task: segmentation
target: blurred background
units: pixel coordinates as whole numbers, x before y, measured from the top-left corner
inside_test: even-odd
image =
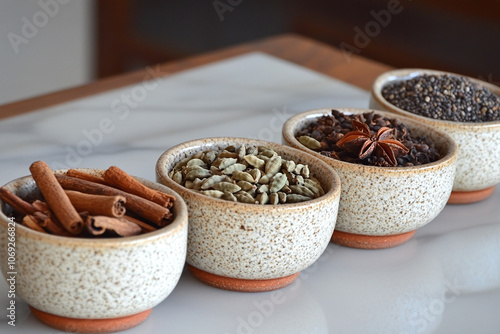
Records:
[[[327,1],[283,0],[267,1],[257,0],[0,0],[0,105],[66,88],[151,65],[218,49],[236,44],[285,33],[300,34],[359,55],[396,67],[418,67],[440,69],[468,75],[500,85],[500,1],[474,0],[333,0]]]

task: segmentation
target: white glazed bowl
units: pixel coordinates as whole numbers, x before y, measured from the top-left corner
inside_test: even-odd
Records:
[[[390,82],[406,80],[422,74],[435,75],[442,75],[446,74],[465,77],[461,75],[441,71],[422,69],[400,69],[383,73],[373,82],[370,101],[370,108],[387,111],[410,118],[416,121],[433,127],[440,131],[444,132],[454,139],[458,146],[457,169],[452,195],[449,203],[457,204],[464,203],[470,203],[482,200],[490,196],[494,190],[494,186],[500,182],[500,121],[478,123],[466,122],[457,122],[433,119],[415,114],[396,107],[383,98],[381,93],[384,86]],[[488,83],[474,78],[466,77],[471,81],[490,90],[494,94],[500,96],[500,87]]]
[[[187,208],[181,197],[166,187],[144,179],[136,178],[142,183],[151,188],[173,195],[176,199],[173,210],[175,217],[172,223],[155,231],[131,237],[100,239],[89,239],[57,236],[38,232],[19,224],[15,224],[15,233],[8,235],[10,227],[8,217],[12,209],[7,204],[0,202],[2,211],[0,215],[0,252],[2,273],[7,280],[15,270],[15,282],[16,294],[29,304],[36,316],[43,313],[44,319],[39,319],[62,330],[73,331],[95,330],[92,324],[98,324],[97,329],[107,328],[102,320],[111,319],[111,324],[125,321],[123,329],[133,326],[143,321],[149,314],[152,308],[164,300],[175,287],[181,275],[185,261],[187,241]],[[40,198],[39,190],[31,176],[27,176],[12,181],[4,186],[22,198],[31,197]],[[12,234],[15,241],[15,260],[12,269],[8,263],[7,248]],[[82,171],[101,176],[105,170],[82,169]],[[70,318],[69,322],[59,323],[62,318]],[[57,318],[56,323],[50,323],[52,318]],[[65,171],[54,171],[59,174]]]
[[[283,143],[307,152],[325,161],[336,170],[341,179],[342,189],[337,222],[333,241],[343,245],[360,248],[386,248],[396,246],[405,242],[411,238],[417,229],[432,221],[444,207],[450,195],[455,174],[456,144],[449,136],[413,120],[386,112],[374,111],[378,114],[391,118],[397,118],[403,123],[416,135],[423,135],[435,143],[437,148],[444,157],[435,162],[423,165],[410,167],[378,167],[346,162],[327,157],[304,146],[294,137],[299,131],[323,115],[331,115],[331,109],[319,109],[298,114],[287,120],[283,127]],[[335,108],[345,114],[358,114],[372,111],[367,109]]]
[[[293,282],[301,270],[305,269],[317,259],[327,247],[335,226],[340,195],[340,182],[337,174],[324,162],[301,151],[278,144],[264,141],[240,138],[220,138],[196,139],[171,148],[161,155],[157,162],[157,181],[173,189],[183,197],[188,207],[189,215],[189,224],[187,262],[192,273],[199,279],[207,284],[224,289],[240,291],[264,291],[278,289]],[[232,202],[203,195],[178,184],[167,175],[179,161],[198,152],[213,149],[221,150],[230,145],[238,147],[243,144],[256,146],[263,145],[271,148],[284,158],[309,165],[310,171],[321,183],[326,194],[310,201],[293,204],[263,205]]]

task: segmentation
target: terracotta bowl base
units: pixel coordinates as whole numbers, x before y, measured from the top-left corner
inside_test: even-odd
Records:
[[[368,249],[381,249],[394,247],[405,243],[412,238],[416,231],[412,231],[400,234],[394,235],[379,236],[369,235],[365,235],[349,233],[335,230],[332,236],[331,241],[339,245],[353,248]]]
[[[147,310],[133,315],[123,317],[106,319],[78,319],[59,316],[44,312],[30,306],[30,309],[37,319],[46,325],[65,332],[86,333],[110,333],[125,330],[136,326],[142,323],[150,314],[152,309]]]
[[[206,272],[187,264],[190,271],[197,279],[206,284],[221,289],[242,292],[262,292],[280,289],[291,284],[291,283],[295,281],[299,274],[297,273],[284,277],[272,279],[259,280],[245,279],[240,279],[222,276]]]
[[[493,194],[495,186],[475,191],[452,191],[447,203],[448,204],[468,204],[478,202],[483,200],[487,198]]]

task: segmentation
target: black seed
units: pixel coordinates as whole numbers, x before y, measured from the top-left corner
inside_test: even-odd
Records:
[[[405,81],[395,81],[385,86],[382,91],[382,96],[390,103],[406,111],[423,116],[435,119],[440,119],[461,122],[483,122],[496,121],[500,120],[500,97],[494,94],[484,87],[479,87],[471,81],[464,77],[449,75],[421,75]]]

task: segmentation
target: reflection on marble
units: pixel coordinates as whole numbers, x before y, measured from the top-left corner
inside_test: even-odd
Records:
[[[500,287],[500,223],[494,223],[480,226],[453,231],[434,240],[427,247],[426,252],[434,255],[441,263],[444,275],[448,281],[452,283],[455,289],[463,293],[480,292]]]
[[[198,282],[186,270],[172,295],[154,309],[147,322],[127,333],[158,333],[167,330],[173,333],[445,333],[468,333],[479,327],[482,333],[498,333],[500,326],[500,204],[500,191],[498,187],[492,197],[480,203],[460,206],[448,206],[429,224],[418,230],[414,238],[406,244],[393,249],[369,251],[346,248],[331,244],[319,260],[301,273],[296,283],[279,291],[253,294],[237,293],[215,289]],[[183,141],[210,136],[235,136],[256,138],[280,142],[282,125],[287,118],[304,110],[328,107],[368,107],[368,93],[325,76],[263,54],[256,53],[205,66],[160,79],[155,78],[132,86],[0,121],[0,183],[4,184],[17,177],[28,174],[28,166],[35,160],[46,160],[53,168],[76,167],[105,168],[116,164],[131,174],[154,180],[155,161],[166,149]],[[36,321],[22,301],[18,299],[16,333],[57,333]],[[9,301],[7,283],[0,281],[0,332],[14,332],[4,319]]]
[[[339,246],[332,254],[332,260],[329,267],[324,269],[323,275],[332,277],[331,281],[332,287],[328,292],[332,300],[343,300],[341,304],[333,303],[325,304],[325,307],[333,308],[331,313],[335,318],[333,325],[333,332],[344,333],[361,333],[369,329],[371,333],[431,333],[440,323],[440,314],[428,316],[430,312],[429,307],[433,301],[443,299],[444,295],[443,279],[439,262],[432,258],[420,253],[416,242],[411,241],[400,249],[398,253],[388,250],[372,252],[349,252]],[[353,281],[356,277],[363,278],[354,285]],[[358,317],[354,318],[355,313]]]

